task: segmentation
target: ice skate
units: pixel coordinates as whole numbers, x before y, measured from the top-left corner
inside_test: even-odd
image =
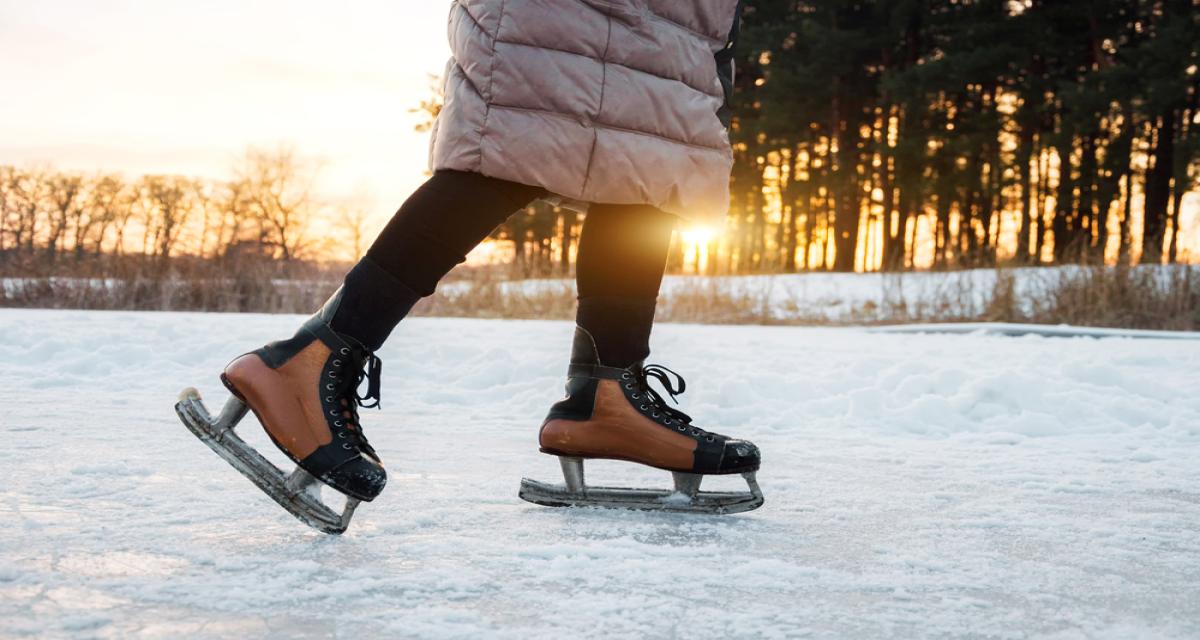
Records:
[[[566,398],[553,405],[539,433],[540,451],[559,457],[566,483],[558,486],[523,478],[518,496],[527,501],[546,506],[591,506],[677,512],[726,514],[753,510],[762,505],[764,500],[755,478],[761,460],[754,444],[698,429],[687,414],[667,406],[663,397],[649,385],[650,378],[659,381],[672,399],[686,388],[681,377],[662,366],[636,364],[624,369],[602,366],[588,332],[577,327],[569,367]],[[642,489],[587,486],[584,476],[584,461],[588,459],[612,459],[629,461],[671,471],[674,481],[673,489]],[[705,475],[741,474],[749,486],[748,492],[700,492],[700,483]]]
[[[345,531],[359,502],[373,500],[385,486],[387,476],[381,461],[363,434],[357,408],[378,406],[380,362],[370,351],[352,339],[334,332],[328,323],[340,300],[340,291],[290,339],[273,343],[233,360],[225,369],[220,378],[233,395],[217,417],[211,416],[194,388],[182,391],[176,410],[184,424],[206,444],[302,522],[331,535]],[[298,467],[287,475],[242,440],[233,429],[249,410],[255,414],[269,437]],[[322,484],[346,495],[346,504],[340,515],[319,499]],[[370,380],[367,395],[359,396],[357,390],[364,378]]]

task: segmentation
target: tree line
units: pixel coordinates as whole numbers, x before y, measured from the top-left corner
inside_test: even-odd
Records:
[[[207,260],[256,259],[289,263],[326,257],[336,245],[352,249],[356,255],[364,249],[365,211],[349,204],[323,202],[314,192],[315,166],[296,155],[292,149],[282,148],[274,150],[250,149],[230,180],[208,180],[172,175],[147,175],[129,179],[118,174],[65,172],[45,168],[0,166],[0,263],[13,271],[39,271],[64,261],[94,261],[105,258],[161,265],[179,256]],[[321,224],[331,228],[339,235],[331,236]]]
[[[1011,264],[1170,262],[1188,258],[1180,244],[1185,232],[1195,248],[1200,229],[1183,226],[1185,197],[1200,177],[1200,12],[1187,0],[745,0],[734,90],[732,201],[725,229],[678,242],[667,266],[675,272],[740,273],[969,267]],[[0,265],[41,265],[105,257],[154,266],[181,256],[221,262],[254,258],[285,265],[364,253],[369,217],[361,207],[322,201],[314,192],[314,166],[288,150],[251,150],[229,180],[215,181],[173,176],[82,175],[35,168],[0,167]],[[584,216],[539,202],[514,216],[492,235],[509,248],[513,271],[524,276],[569,273]],[[436,92],[415,110],[435,117],[442,99]]]
[[[736,86],[734,200],[727,233],[710,248],[721,271],[899,269],[915,267],[972,267],[1009,261],[1020,264],[1177,261],[1183,196],[1196,186],[1200,157],[1197,66],[1200,62],[1200,12],[1190,0],[746,0]]]
[[[731,138],[735,149],[731,209],[723,230],[677,244],[669,263],[670,270],[715,273],[879,270],[1077,263],[1094,264],[1175,262],[1181,258],[1180,237],[1200,235],[1200,229],[1180,226],[1184,197],[1200,179],[1200,11],[1188,0],[744,0],[737,59]],[[515,262],[526,273],[567,271],[583,218],[565,210],[538,204],[508,221],[495,236],[515,242]],[[417,109],[435,117],[440,94]]]

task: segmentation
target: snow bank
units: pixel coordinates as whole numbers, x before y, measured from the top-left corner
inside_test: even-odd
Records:
[[[900,317],[918,320],[985,317],[997,291],[997,279],[1003,277],[1005,295],[1009,282],[1015,308],[1029,315],[1055,296],[1065,281],[1081,278],[1089,272],[1090,267],[1068,266],[885,273],[845,273],[813,272],[777,275],[707,276],[675,275],[664,278],[660,306],[670,306],[674,299],[698,295],[709,304],[720,299],[729,299],[734,307],[762,309],[755,322],[766,320],[788,323],[831,324],[894,322]],[[575,281],[568,279],[533,279],[502,283],[501,291],[534,295],[538,294],[573,295]],[[1138,265],[1134,270],[1165,287],[1187,267],[1176,265]],[[442,284],[438,290],[451,294],[469,291],[471,282],[459,281]]]
[[[536,450],[536,428],[547,406],[560,397],[571,326],[559,322],[414,319],[405,323],[384,350],[383,412],[367,412],[367,431],[393,473],[388,489],[341,538],[326,538],[299,525],[185,431],[170,408],[180,387],[197,385],[214,405],[225,398],[215,375],[231,356],[292,331],[299,316],[0,311],[0,430],[6,442],[0,449],[0,637],[135,637],[635,638],[640,637],[827,638],[867,637],[1200,637],[1200,341],[880,334],[848,329],[663,325],[656,329],[654,358],[688,377],[684,408],[706,426],[757,441],[764,451],[764,508],[742,516],[706,517],[538,508],[516,500],[520,476],[558,480],[557,463]],[[588,476],[599,483],[666,486],[667,474],[619,463],[596,463]],[[716,479],[709,488],[737,487],[733,479]],[[251,441],[270,446],[249,421]]]

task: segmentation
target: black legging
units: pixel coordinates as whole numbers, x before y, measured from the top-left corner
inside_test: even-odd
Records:
[[[676,217],[647,205],[593,204],[585,218],[577,256],[578,323],[592,333],[604,364],[625,367],[646,357],[655,299],[660,287]],[[509,216],[547,193],[542,189],[471,173],[439,170],[403,204],[367,252],[367,259],[421,296],[433,294],[438,281]]]
[[[422,296],[432,294],[438,281],[501,223],[545,193],[542,189],[467,172],[439,170],[408,198],[371,246],[366,256]],[[659,290],[676,217],[649,206],[592,204],[584,223],[577,256],[577,287],[579,296],[656,297]]]

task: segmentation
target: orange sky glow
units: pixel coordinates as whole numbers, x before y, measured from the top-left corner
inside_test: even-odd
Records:
[[[426,166],[428,134],[413,131],[420,117],[408,111],[429,95],[429,74],[440,74],[449,55],[445,32],[449,3],[360,0],[353,3],[215,0],[197,3],[120,0],[0,0],[0,75],[6,82],[0,104],[0,164],[49,165],[64,170],[175,174],[221,179],[229,177],[248,146],[275,147],[285,143],[320,164],[320,191],[329,198],[352,198],[369,203],[375,229],[422,180]]]
[[[0,76],[6,81],[0,99],[0,164],[43,165],[69,171],[116,171],[127,175],[174,174],[221,180],[230,177],[248,147],[275,148],[286,145],[320,166],[318,190],[325,199],[353,202],[369,211],[366,230],[372,237],[401,202],[425,179],[429,135],[413,129],[424,117],[410,111],[431,94],[430,75],[440,75],[450,54],[444,31],[450,2],[359,0],[353,3],[277,0],[184,2],[123,0],[0,0]],[[1195,192],[1185,200],[1181,248],[1187,260],[1200,253],[1200,217]],[[686,230],[689,261],[703,263],[704,246],[714,230]],[[877,262],[869,241],[860,262]],[[488,260],[495,247],[473,254],[474,260]],[[878,235],[878,224],[863,229]]]

